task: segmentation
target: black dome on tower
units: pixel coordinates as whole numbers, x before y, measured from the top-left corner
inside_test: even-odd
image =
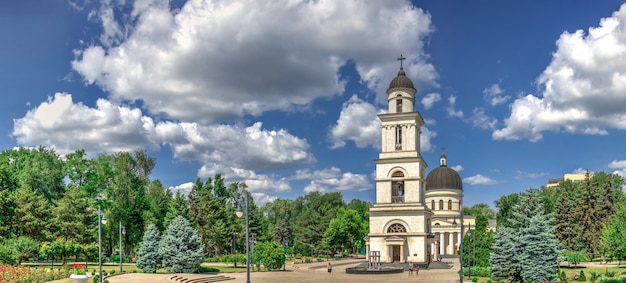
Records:
[[[447,167],[446,155],[442,153],[440,160],[440,167],[437,168],[431,171],[426,178],[426,190],[440,190],[438,189],[447,190],[452,189],[461,190],[463,189],[462,184],[462,180],[460,176],[454,169]]]
[[[391,82],[387,91],[389,94],[389,91],[395,88],[400,88],[411,89],[416,92],[414,85],[410,78],[407,77],[405,72],[403,69],[403,63],[402,63],[406,58],[402,56],[402,53],[398,59],[400,62],[400,70],[399,70],[397,75]]]

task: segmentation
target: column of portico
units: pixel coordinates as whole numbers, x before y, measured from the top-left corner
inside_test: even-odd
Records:
[[[432,254],[431,255],[431,260],[435,259],[437,258],[437,254],[438,252],[435,248],[435,243],[431,243],[430,246],[431,246],[431,250],[430,248]]]
[[[440,232],[440,241],[439,254],[444,255],[445,253],[445,242],[444,233],[442,232]]]
[[[449,254],[454,254],[454,235],[451,231],[451,233],[449,233]]]

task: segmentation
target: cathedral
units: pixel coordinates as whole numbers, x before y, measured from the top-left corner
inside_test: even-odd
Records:
[[[462,181],[458,173],[447,166],[447,160],[443,151],[440,160],[440,166],[425,177],[427,165],[420,154],[420,144],[421,126],[425,125],[421,114],[415,110],[416,90],[412,81],[407,77],[402,65],[404,57],[400,56],[400,69],[396,77],[391,82],[387,91],[388,112],[378,115],[381,122],[382,142],[381,152],[375,161],[376,171],[376,202],[370,209],[370,231],[365,239],[367,256],[375,254],[381,262],[410,262],[426,264],[445,255],[457,254],[461,236],[460,216],[463,194]]]

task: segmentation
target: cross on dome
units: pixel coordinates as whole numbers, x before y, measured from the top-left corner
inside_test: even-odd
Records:
[[[405,58],[407,57],[403,57],[402,53],[399,58],[396,59],[400,61],[400,66],[401,64],[400,68],[402,71],[403,67],[403,60],[407,59]]]

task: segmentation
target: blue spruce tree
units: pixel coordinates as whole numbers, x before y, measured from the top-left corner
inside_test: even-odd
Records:
[[[153,224],[149,225],[145,234],[144,235],[138,251],[138,259],[136,263],[136,266],[144,271],[144,272],[155,273],[161,264],[161,257],[159,253],[160,237],[160,233],[157,227]]]
[[[198,271],[200,264],[204,261],[203,249],[199,239],[197,231],[191,228],[188,220],[182,216],[179,215],[170,223],[165,234],[161,240],[159,251],[162,258],[162,264],[168,273],[193,273]]]

